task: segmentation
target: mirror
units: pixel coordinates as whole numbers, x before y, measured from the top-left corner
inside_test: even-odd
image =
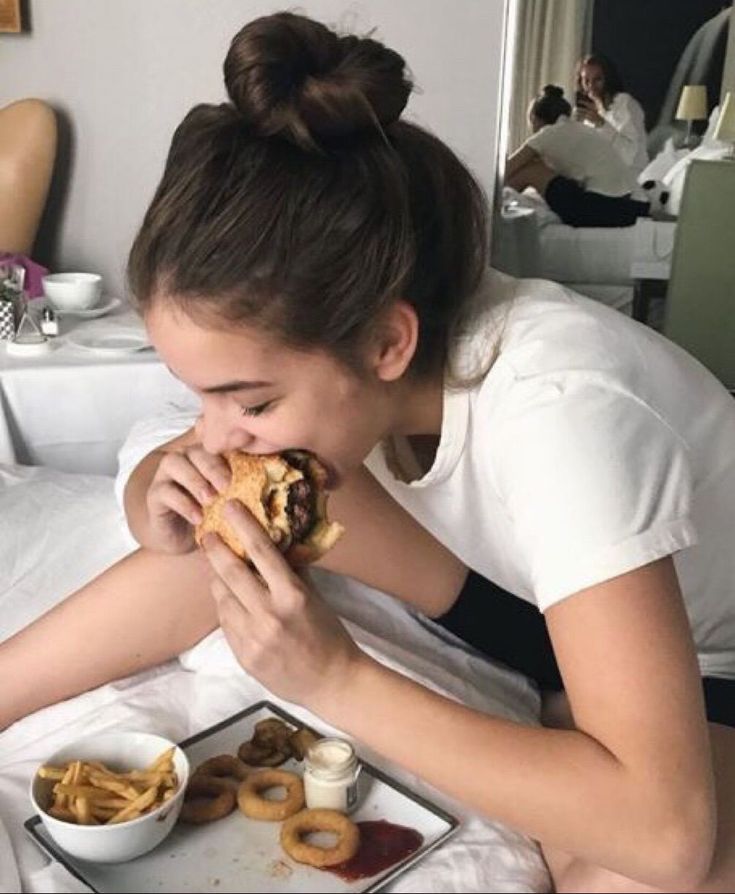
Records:
[[[727,39],[732,3],[721,0],[651,0],[643,4],[635,0],[509,0],[505,46],[501,125],[492,246],[492,265],[514,276],[536,276],[561,282],[581,293],[631,314],[641,303],[642,283],[659,286],[652,291],[664,295],[675,231],[675,216],[666,205],[668,188],[660,183],[666,161],[669,170],[709,132],[707,117],[691,121],[676,119],[683,86],[705,85],[707,116],[718,106],[726,53],[735,54],[735,41]],[[576,67],[579,60],[590,53],[608,57],[620,73],[624,93],[636,99],[646,131],[641,131],[641,144],[659,166],[649,165],[644,170],[658,182],[648,191],[642,189],[640,177],[632,165],[628,170],[630,187],[608,195],[621,195],[642,201],[631,220],[613,226],[563,222],[549,205],[544,180],[512,179],[513,163],[507,163],[532,134],[527,107],[548,83],[562,88],[572,110],[566,122],[575,120]],[[612,125],[598,127],[587,127],[599,142]],[[558,176],[560,164],[548,161],[551,177]],[[546,162],[539,139],[536,160]],[[536,130],[553,127],[535,120]],[[687,133],[694,135],[686,146]],[[616,144],[607,133],[607,143]]]

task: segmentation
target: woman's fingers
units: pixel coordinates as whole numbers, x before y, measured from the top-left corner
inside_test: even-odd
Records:
[[[238,500],[231,500],[226,503],[222,513],[237,535],[248,557],[273,594],[278,594],[286,585],[301,584],[300,580],[290,567],[281,553],[263,528],[250,512]]]
[[[151,511],[157,515],[173,512],[185,519],[192,525],[199,524],[202,520],[202,512],[200,504],[186,491],[175,482],[170,480],[166,480],[152,485],[150,491],[150,496],[154,502]],[[160,506],[160,510],[155,509]]]
[[[177,453],[167,453],[159,465],[158,476],[173,481],[190,494],[203,507],[212,502],[220,492],[226,489],[230,481],[230,469],[223,457],[207,453],[200,447],[192,447]]]
[[[264,609],[263,601],[268,592],[264,585],[245,563],[228,548],[218,535],[210,532],[202,538],[202,547],[222,586],[213,584],[213,594],[217,600],[224,599],[229,592],[250,613],[256,615]]]

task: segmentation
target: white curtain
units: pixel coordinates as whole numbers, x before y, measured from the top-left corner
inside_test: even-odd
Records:
[[[526,139],[530,132],[527,121],[527,111],[530,101],[547,84],[555,84],[564,88],[566,97],[573,106],[574,86],[574,69],[579,58],[590,46],[593,0],[515,0],[515,45],[509,94],[511,106],[508,118],[508,149],[511,153]]]

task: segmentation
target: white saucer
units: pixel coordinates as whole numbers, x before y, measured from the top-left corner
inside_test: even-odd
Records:
[[[58,315],[65,316],[72,316],[89,319],[103,316],[110,312],[117,307],[121,305],[121,299],[114,297],[110,297],[102,300],[106,303],[87,309],[79,310],[70,310],[58,308],[51,299],[46,298],[47,302]]]
[[[31,356],[38,356],[49,353],[53,347],[51,343],[42,335],[33,335],[29,336],[24,336],[19,339],[6,341],[6,351],[8,355],[24,357]]]
[[[121,333],[77,334],[73,333],[66,337],[67,343],[72,346],[93,352],[110,355],[128,355],[153,349],[146,336],[142,333],[128,332],[119,332]]]

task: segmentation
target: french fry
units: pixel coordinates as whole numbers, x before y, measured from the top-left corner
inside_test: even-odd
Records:
[[[152,771],[160,770],[169,771],[173,769],[173,757],[175,749],[176,748],[172,747],[165,751],[150,765],[149,770]]]
[[[110,823],[118,823],[133,818],[133,815],[138,816],[155,802],[158,791],[157,787],[153,786],[112,817]]]
[[[98,823],[91,813],[89,798],[81,797],[76,800],[75,805],[79,823],[83,825],[97,825]]]
[[[48,766],[42,766],[38,772],[39,777],[47,779],[52,779],[62,781],[68,769]]]

